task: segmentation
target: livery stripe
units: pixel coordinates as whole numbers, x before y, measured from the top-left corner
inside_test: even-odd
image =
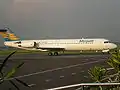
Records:
[[[0,30],[0,35],[2,35],[2,37],[3,37],[5,41],[11,41],[20,40],[20,38],[19,38],[13,33],[7,32],[7,30]]]

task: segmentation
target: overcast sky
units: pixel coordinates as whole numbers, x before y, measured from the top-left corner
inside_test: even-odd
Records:
[[[100,37],[112,40],[113,41],[119,41],[120,43],[120,35],[119,37],[120,31],[120,0],[0,0],[0,28],[8,27],[12,29],[13,33],[14,32],[23,39],[39,39],[54,38],[75,38],[88,37],[95,38]],[[2,45],[3,41],[2,37],[0,37],[0,46]]]

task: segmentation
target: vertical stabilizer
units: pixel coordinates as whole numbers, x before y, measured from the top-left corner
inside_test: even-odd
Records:
[[[3,37],[5,41],[13,41],[20,40],[20,38],[15,35],[11,30],[7,28],[8,29],[4,28],[6,29],[0,29],[0,35],[2,35],[2,37]]]

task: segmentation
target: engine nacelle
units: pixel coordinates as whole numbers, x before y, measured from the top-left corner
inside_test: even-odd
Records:
[[[27,48],[31,48],[35,47],[35,43],[33,42],[20,42],[22,43],[17,46]]]

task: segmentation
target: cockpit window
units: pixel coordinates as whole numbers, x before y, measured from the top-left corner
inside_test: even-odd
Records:
[[[105,41],[104,43],[109,43],[109,41]]]

